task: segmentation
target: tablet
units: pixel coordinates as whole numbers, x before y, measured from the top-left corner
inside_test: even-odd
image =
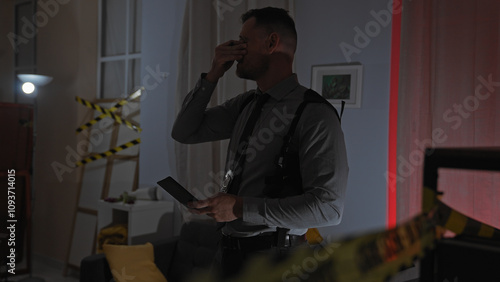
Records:
[[[185,206],[188,207],[187,202],[198,201],[194,196],[175,180],[171,177],[170,176],[166,178],[157,182],[158,185],[160,186],[177,200]]]

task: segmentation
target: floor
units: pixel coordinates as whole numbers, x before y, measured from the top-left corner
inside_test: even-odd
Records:
[[[72,270],[68,271],[68,276],[63,276],[64,263],[56,261],[39,256],[35,255],[33,261],[33,273],[30,280],[30,274],[12,276],[5,280],[1,276],[0,281],[9,281],[38,282],[78,282],[79,278],[78,273]]]

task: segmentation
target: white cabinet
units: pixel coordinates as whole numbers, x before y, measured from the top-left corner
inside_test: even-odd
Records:
[[[101,200],[99,203],[97,232],[99,233],[102,228],[108,227],[117,224],[128,224],[128,245],[141,244],[157,240],[171,237],[173,233],[173,215],[174,203],[170,201],[157,201],[137,200],[134,204],[114,203],[106,202]]]

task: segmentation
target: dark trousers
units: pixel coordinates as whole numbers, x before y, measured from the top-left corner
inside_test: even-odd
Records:
[[[256,256],[266,257],[272,260],[277,261],[287,258],[294,249],[299,246],[305,244],[305,239],[301,240],[294,240],[293,244],[288,245],[285,247],[270,246],[266,248],[263,248],[249,246],[239,248],[225,242],[224,243],[224,237],[219,244],[219,247],[212,268],[212,270],[217,272],[219,277],[226,279],[237,276],[243,269],[246,263],[252,258]],[[263,241],[261,237],[257,236],[253,238],[256,242]],[[260,245],[258,242],[256,245]]]

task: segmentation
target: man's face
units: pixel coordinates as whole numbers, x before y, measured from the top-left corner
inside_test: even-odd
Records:
[[[255,18],[249,18],[243,25],[240,34],[240,41],[247,44],[247,54],[242,59],[237,61],[238,62],[236,72],[237,76],[244,79],[257,80],[265,74],[269,68],[269,54],[266,53],[266,42],[267,36],[264,28],[259,27],[255,27]]]

